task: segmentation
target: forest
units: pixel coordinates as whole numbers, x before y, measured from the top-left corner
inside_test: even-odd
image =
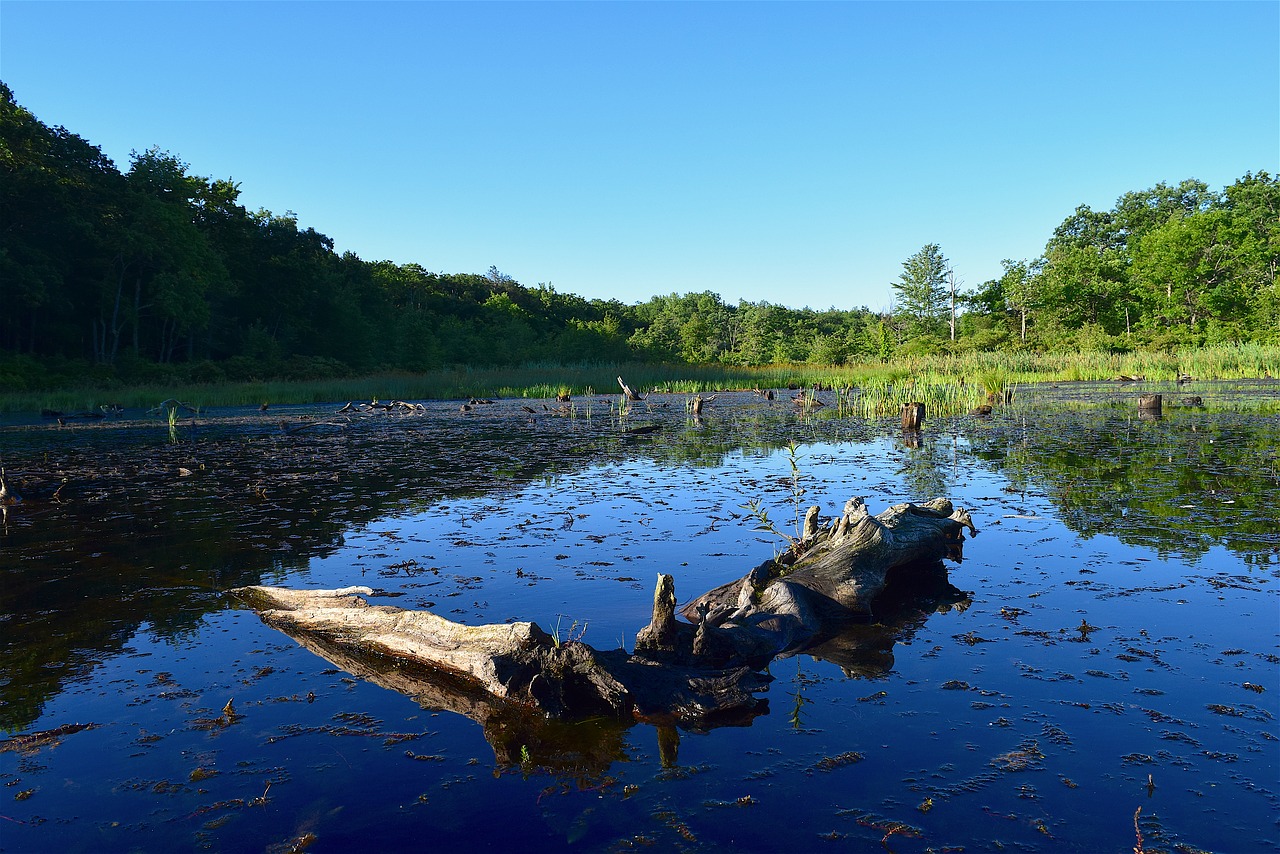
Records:
[[[331,237],[300,225],[292,212],[250,211],[241,204],[238,182],[199,176],[178,156],[156,147],[134,154],[124,172],[90,142],[60,126],[48,126],[16,102],[11,89],[0,82],[0,390],[18,392],[60,385],[300,379],[447,368],[631,362],[740,365],[881,363],[902,356],[1000,351],[1168,351],[1222,343],[1280,344],[1280,176],[1250,171],[1218,192],[1195,178],[1126,193],[1106,212],[1080,205],[1052,232],[1039,258],[1003,260],[1001,277],[965,289],[940,246],[930,242],[903,263],[900,277],[884,284],[892,307],[881,312],[862,307],[795,308],[763,302],[727,303],[714,292],[660,295],[636,304],[580,298],[544,284],[524,285],[492,267],[484,274],[433,272],[417,263],[399,264],[336,253]]]

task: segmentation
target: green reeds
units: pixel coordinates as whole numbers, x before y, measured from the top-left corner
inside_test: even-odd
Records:
[[[0,412],[55,410],[67,412],[92,411],[105,404],[146,409],[167,398],[177,398],[197,406],[259,406],[264,400],[274,404],[332,403],[353,400],[449,400],[483,397],[550,399],[567,393],[576,396],[595,394],[596,389],[617,389],[617,375],[642,392],[693,394],[726,390],[794,388],[861,389],[855,400],[867,398],[860,406],[893,415],[894,402],[874,404],[870,398],[889,397],[888,390],[916,386],[916,399],[934,395],[944,404],[949,399],[970,401],[974,390],[1000,379],[1002,387],[1023,383],[1109,380],[1121,375],[1140,376],[1151,382],[1174,381],[1181,375],[1204,380],[1246,379],[1280,375],[1280,345],[1237,344],[1210,346],[1180,351],[1037,353],[1026,351],[908,358],[888,364],[852,364],[835,367],[799,364],[761,366],[649,364],[533,364],[510,368],[445,368],[422,373],[394,372],[356,378],[295,381],[275,380],[234,383],[72,388],[0,393]]]
[[[847,405],[849,413],[865,419],[899,415],[906,404],[914,402],[924,403],[928,417],[944,417],[971,411],[981,402],[982,393],[979,386],[961,383],[950,378],[933,373],[896,382],[874,379],[864,383],[857,388]]]

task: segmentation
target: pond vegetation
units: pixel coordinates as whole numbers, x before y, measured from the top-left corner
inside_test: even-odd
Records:
[[[863,401],[854,407],[862,418],[893,414],[908,397],[939,405],[948,412],[962,412],[981,403],[986,394],[1025,384],[1118,381],[1127,376],[1149,383],[1254,379],[1280,376],[1280,347],[1251,344],[1200,347],[1181,352],[970,353],[962,356],[925,356],[897,358],[892,364],[862,363],[833,366],[786,364],[759,367],[706,364],[697,365],[638,362],[566,365],[549,363],[510,368],[467,367],[344,378],[156,385],[111,383],[74,387],[45,386],[42,391],[0,392],[0,413],[34,413],[45,410],[99,414],[105,405],[144,410],[172,397],[198,407],[306,404],[353,400],[465,400],[473,397],[538,399],[617,393],[616,376],[623,375],[634,388],[668,394],[691,394],[739,389],[841,390]]]

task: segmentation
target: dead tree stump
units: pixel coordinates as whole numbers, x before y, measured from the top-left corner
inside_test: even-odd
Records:
[[[904,431],[919,431],[922,427],[925,420],[925,404],[922,402],[912,402],[904,405],[902,412],[901,426]]]
[[[635,647],[637,651],[673,651],[676,644],[676,632],[675,609],[677,604],[673,576],[665,574],[658,576],[658,581],[655,591],[651,622],[637,634]]]
[[[644,399],[641,395],[628,386],[620,375],[617,380],[627,400],[632,401],[640,401]]]
[[[1149,418],[1159,418],[1162,414],[1162,394],[1149,393],[1138,396],[1138,408],[1140,417]]]

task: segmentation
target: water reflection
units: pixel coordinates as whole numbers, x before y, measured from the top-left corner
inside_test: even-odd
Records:
[[[1207,408],[1167,406],[1162,421],[1140,421],[1131,400],[1057,409],[1027,393],[989,419],[930,420],[913,448],[900,441],[897,418],[875,424],[724,395],[693,421],[675,404],[630,415],[661,430],[625,439],[617,417],[527,418],[516,401],[465,415],[442,405],[425,418],[360,422],[341,432],[282,434],[274,420],[210,419],[170,445],[165,424],[0,431],[6,470],[28,493],[0,522],[0,716],[8,729],[72,734],[29,758],[14,738],[0,742],[0,773],[12,793],[4,839],[15,850],[236,850],[281,845],[314,828],[328,849],[419,846],[424,826],[445,849],[596,850],[703,848],[818,849],[837,837],[870,850],[895,826],[917,829],[922,838],[894,835],[895,850],[1130,846],[1135,806],[1151,847],[1266,850],[1276,805],[1275,648],[1280,425],[1272,415],[1226,409],[1201,385]],[[771,450],[801,442],[811,501],[828,505],[864,491],[875,504],[957,493],[993,523],[952,576],[974,594],[948,586],[892,607],[773,668],[772,711],[700,739],[676,728],[591,721],[556,725],[495,710],[380,661],[344,661],[348,679],[246,613],[227,611],[222,589],[253,584],[379,583],[407,604],[494,622],[512,615],[549,624],[579,601],[607,603],[588,640],[606,646],[644,622],[625,611],[633,599],[646,614],[653,571],[674,573],[687,594],[738,576],[772,548],[733,512],[748,498],[785,499],[786,460]],[[240,719],[216,733],[205,726],[232,697]],[[547,795],[547,776],[572,782]]]
[[[1159,555],[1202,556],[1218,544],[1242,555],[1248,564],[1267,565],[1280,551],[1276,498],[1280,493],[1280,420],[1232,411],[1207,412],[1196,408],[1172,409],[1159,419],[1144,419],[1134,408],[1109,406],[1056,412],[1041,424],[1003,424],[968,433],[976,453],[996,464],[1010,482],[1010,491],[1046,493],[1068,527],[1085,537],[1111,533],[1125,543],[1151,548]]]
[[[424,510],[445,499],[512,493],[527,484],[602,462],[646,457],[662,464],[715,466],[737,447],[780,448],[795,417],[784,406],[723,407],[694,425],[674,406],[636,407],[628,418],[539,416],[531,422],[517,401],[504,401],[463,417],[452,404],[432,404],[422,417],[351,419],[347,430],[282,432],[277,418],[331,420],[315,409],[281,409],[270,417],[238,411],[215,415],[184,430],[185,441],[171,444],[161,426],[123,419],[74,429],[34,426],[4,429],[8,481],[25,500],[9,508],[0,531],[0,659],[0,729],[16,731],[33,723],[47,699],[115,652],[142,627],[155,636],[177,639],[190,634],[208,614],[225,606],[219,592],[235,587],[276,582],[305,573],[311,561],[341,549],[347,531],[391,514]],[[624,431],[639,423],[660,426],[657,432],[636,436]]]
[[[443,499],[510,493],[526,484],[606,461],[649,457],[656,465],[720,466],[731,452],[766,454],[796,438],[834,442],[869,439],[878,429],[896,437],[897,473],[908,496],[946,495],[954,479],[956,439],[934,428],[905,440],[889,421],[878,427],[856,419],[803,418],[787,402],[765,403],[748,394],[724,396],[696,420],[674,405],[637,407],[625,421],[614,416],[529,419],[514,400],[462,418],[451,404],[433,405],[424,418],[356,420],[343,432],[282,434],[275,420],[234,412],[187,429],[185,442],[170,444],[159,426],[124,421],[72,430],[35,427],[5,429],[8,480],[26,499],[7,510],[0,531],[0,673],[0,728],[13,731],[32,724],[46,699],[88,672],[142,627],[158,637],[189,637],[207,614],[223,607],[220,590],[304,575],[311,561],[341,549],[347,531],[391,514],[426,509]],[[1174,407],[1160,422],[1141,421],[1130,407],[1106,406],[1041,413],[1039,425],[1013,419],[959,422],[972,452],[1005,474],[1013,491],[1046,492],[1069,527],[1087,537],[1104,532],[1163,554],[1203,555],[1217,543],[1242,554],[1248,564],[1269,565],[1280,549],[1274,496],[1280,493],[1280,431],[1275,420],[1229,411]],[[624,431],[635,424],[658,425],[660,430],[638,436]]]

